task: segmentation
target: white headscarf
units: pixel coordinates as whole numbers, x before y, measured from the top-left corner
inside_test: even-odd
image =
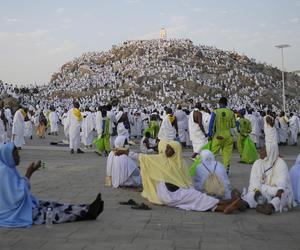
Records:
[[[200,154],[202,164],[203,162],[204,164],[204,165],[208,167],[212,165],[215,165],[215,158],[213,154],[210,150],[202,150]]]
[[[118,148],[123,148],[126,140],[128,138],[125,136],[120,135],[116,137],[115,142],[115,147]]]

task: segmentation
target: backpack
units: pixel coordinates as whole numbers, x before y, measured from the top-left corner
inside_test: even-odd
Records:
[[[217,164],[217,161],[214,167],[214,171],[212,172],[206,167],[204,163],[202,163],[203,165],[209,173],[209,175],[207,179],[206,179],[204,183],[203,190],[209,195],[219,197],[223,197],[225,193],[225,189],[224,184],[223,182],[215,172]]]

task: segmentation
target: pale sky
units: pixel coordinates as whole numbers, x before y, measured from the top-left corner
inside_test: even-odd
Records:
[[[118,44],[126,40],[159,38],[159,31],[161,27],[165,27],[169,38],[189,38],[197,45],[201,44],[215,46],[220,49],[237,51],[260,61],[280,67],[281,63],[281,52],[273,46],[284,43],[290,44],[292,47],[285,50],[285,68],[289,71],[300,70],[300,0],[176,0],[34,0],[0,0],[0,80],[18,85],[32,83],[42,84],[48,83],[53,73],[58,71],[60,66],[87,51],[106,51],[114,44]]]

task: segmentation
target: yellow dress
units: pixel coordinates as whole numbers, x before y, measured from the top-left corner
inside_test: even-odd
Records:
[[[188,169],[182,157],[182,151],[181,144],[175,141],[171,141],[161,140],[158,146],[159,151],[158,155],[152,155],[140,154],[139,158],[140,164],[142,181],[143,185],[143,189],[142,196],[147,199],[151,202],[157,204],[162,204],[157,195],[157,184],[160,182],[165,182],[173,184],[181,188],[188,188],[192,185],[192,181],[190,175],[189,177]],[[165,152],[166,148],[168,144],[175,150],[175,154],[171,157],[166,157]]]

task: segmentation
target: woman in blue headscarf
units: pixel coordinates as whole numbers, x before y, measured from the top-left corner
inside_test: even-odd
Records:
[[[21,177],[16,167],[20,162],[20,158],[18,150],[12,142],[4,144],[0,144],[0,227],[28,227],[34,224],[45,224],[46,212],[49,207],[53,210],[53,223],[60,223],[85,220],[95,220],[103,210],[103,205],[104,203],[101,198],[101,194],[99,194],[94,202],[89,205],[78,205],[60,204],[55,202],[39,201],[31,194],[29,180],[34,172],[39,169],[41,165],[40,161],[31,163],[27,169],[25,176]]]

